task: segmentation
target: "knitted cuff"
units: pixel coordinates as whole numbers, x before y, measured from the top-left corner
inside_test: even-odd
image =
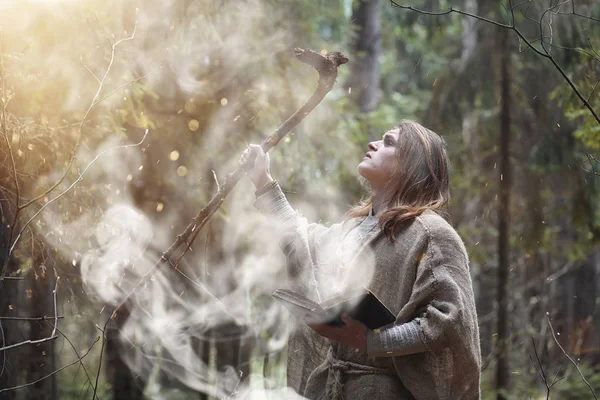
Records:
[[[422,339],[421,334],[421,328],[418,320],[414,320],[400,325],[392,325],[369,331],[367,337],[367,352],[369,357],[385,357],[398,356],[428,351]]]
[[[295,212],[288,202],[279,185],[275,180],[266,185],[258,191],[258,196],[253,205],[263,214],[275,217],[278,221],[287,222],[293,220],[297,216]]]
[[[259,197],[266,193],[277,186],[279,186],[278,185],[277,181],[274,180],[269,182],[260,188],[255,191],[255,197]]]

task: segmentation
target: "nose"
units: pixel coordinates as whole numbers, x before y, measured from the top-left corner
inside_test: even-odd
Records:
[[[377,151],[378,147],[377,148],[376,142],[369,142],[368,146],[370,150]]]

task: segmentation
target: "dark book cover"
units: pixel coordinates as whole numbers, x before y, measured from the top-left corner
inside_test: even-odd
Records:
[[[395,316],[373,293],[366,289],[355,290],[349,293],[331,298],[319,304],[294,291],[287,289],[277,289],[272,295],[279,301],[298,318],[308,322],[323,323],[334,326],[344,326],[341,315],[345,313],[364,324],[370,329],[376,329],[394,322]]]

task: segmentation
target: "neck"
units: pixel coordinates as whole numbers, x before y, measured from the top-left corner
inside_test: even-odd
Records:
[[[387,208],[388,203],[383,195],[384,191],[380,189],[373,188],[371,192],[371,196],[373,211],[376,216],[384,212]]]

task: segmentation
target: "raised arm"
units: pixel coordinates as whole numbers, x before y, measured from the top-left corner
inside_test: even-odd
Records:
[[[328,236],[332,229],[316,223],[310,223],[292,208],[278,184],[272,177],[270,172],[269,157],[259,145],[250,145],[241,158],[255,156],[254,166],[252,170],[248,172],[248,176],[254,184],[256,189],[256,200],[254,204],[259,211],[269,218],[269,222],[280,239],[280,245],[288,261],[288,273],[295,283],[305,288],[306,292],[317,301],[321,301],[317,283],[317,264],[318,254],[316,243],[321,243]]]

